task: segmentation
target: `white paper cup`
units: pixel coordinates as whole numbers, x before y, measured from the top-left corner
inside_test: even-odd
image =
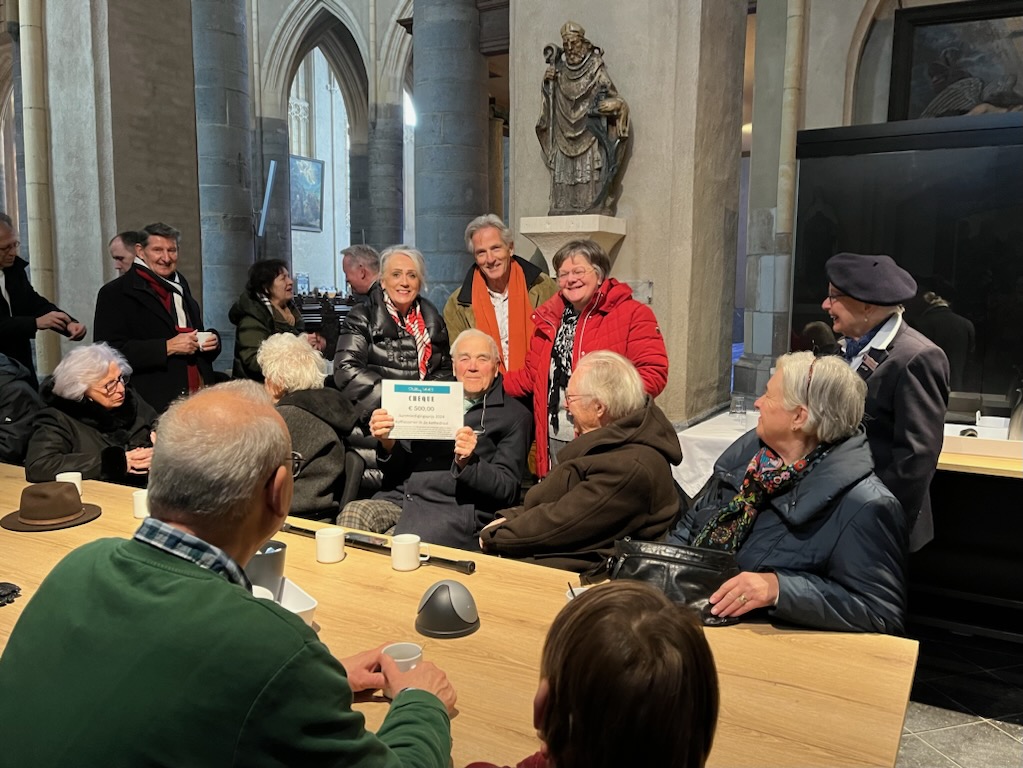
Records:
[[[423,657],[422,647],[417,644],[409,642],[402,642],[388,645],[383,648],[382,652],[387,655],[393,658],[400,671],[404,672],[416,667]]]
[[[146,489],[134,491],[132,495],[133,499],[133,517],[143,519],[150,516],[148,505],[148,493]]]
[[[55,475],[55,481],[60,482],[69,482],[74,484],[78,491],[80,498],[82,494],[82,472],[62,472]]]
[[[344,529],[340,527],[327,527],[316,531],[315,537],[317,561],[323,563],[336,563],[344,559]]]
[[[421,538],[414,534],[400,534],[392,537],[391,548],[391,560],[393,569],[399,571],[411,571],[417,569],[421,563],[429,559],[429,545],[421,543]],[[425,554],[420,550],[425,549]]]
[[[204,348],[207,342],[214,337],[214,333],[206,331],[197,331],[197,338],[200,348]]]
[[[579,596],[594,585],[590,585],[586,586],[573,586],[565,592],[566,602],[571,602],[574,598]]]

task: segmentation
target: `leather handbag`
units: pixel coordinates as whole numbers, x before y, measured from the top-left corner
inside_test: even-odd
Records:
[[[712,614],[708,599],[724,582],[741,573],[733,553],[697,547],[673,545],[655,542],[637,541],[626,538],[614,542],[615,553],[609,560],[609,578],[638,580],[648,583],[664,592],[673,602],[690,607],[698,613],[703,624],[709,626],[722,626],[738,623],[739,617],[719,617]]]

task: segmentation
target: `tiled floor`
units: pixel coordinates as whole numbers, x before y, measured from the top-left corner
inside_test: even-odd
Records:
[[[1023,768],[1023,646],[983,638],[959,636],[939,630],[917,628],[913,636],[920,640],[920,654],[896,768]]]

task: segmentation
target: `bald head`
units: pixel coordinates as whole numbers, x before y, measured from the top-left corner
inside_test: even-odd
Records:
[[[278,468],[289,464],[291,446],[288,430],[263,388],[251,381],[233,381],[200,391],[187,399],[177,401],[160,419],[148,484],[150,511],[155,518],[197,527],[218,527],[237,522],[247,511],[249,501],[267,482]]]

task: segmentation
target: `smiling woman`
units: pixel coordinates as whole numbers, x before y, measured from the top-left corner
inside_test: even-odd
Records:
[[[41,393],[45,407],[38,414],[26,457],[26,479],[32,482],[52,481],[58,472],[81,471],[83,478],[145,486],[152,452],[152,437],[157,415],[151,407],[130,389],[128,384],[132,369],[121,354],[103,342],[78,348],[69,353],[42,385]]]

